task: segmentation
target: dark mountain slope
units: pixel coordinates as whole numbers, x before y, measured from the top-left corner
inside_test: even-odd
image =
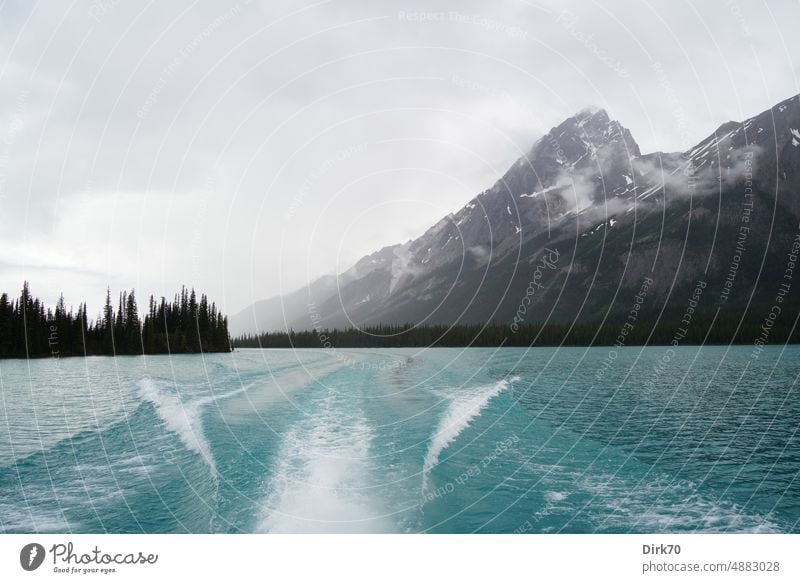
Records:
[[[306,311],[286,320],[295,329],[406,322],[449,323],[499,322],[586,321],[630,312],[645,279],[651,280],[640,313],[682,312],[698,281],[708,282],[698,309],[752,310],[760,313],[771,308],[784,277],[800,214],[800,104],[795,96],[742,123],[729,122],[685,153],[641,154],[629,131],[601,110],[585,110],[552,129],[491,188],[479,195],[458,212],[443,219],[416,240],[383,249],[340,276],[337,284],[323,289],[319,282],[288,297],[288,303],[307,297]],[[796,306],[796,285],[785,298],[786,306]],[[314,305],[314,322],[308,316],[308,301]],[[259,319],[259,330],[281,328],[264,326]]]

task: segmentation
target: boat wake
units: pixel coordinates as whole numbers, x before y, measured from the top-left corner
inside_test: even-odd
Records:
[[[493,398],[507,389],[511,383],[520,381],[520,377],[515,376],[490,385],[482,385],[472,388],[458,388],[449,395],[450,403],[444,415],[430,439],[430,444],[425,457],[423,467],[422,481],[423,492],[427,490],[427,485],[430,472],[439,462],[441,453],[455,441],[458,437],[483,410]]]
[[[373,506],[366,492],[371,470],[369,459],[373,431],[361,414],[353,414],[345,408],[338,408],[336,395],[329,395],[316,415],[304,419],[286,433],[267,487],[268,494],[263,507],[263,516],[256,530],[262,532],[344,533],[385,532],[391,531],[392,527]]]
[[[203,434],[202,413],[201,408],[214,398],[203,398],[195,400],[182,400],[179,396],[166,392],[153,379],[146,378],[139,381],[139,396],[153,405],[158,416],[164,423],[167,429],[178,436],[187,449],[200,455],[209,467],[213,478],[217,478],[217,468],[208,442]]]

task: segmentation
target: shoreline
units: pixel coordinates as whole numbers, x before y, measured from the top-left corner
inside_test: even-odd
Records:
[[[753,342],[735,342],[731,343],[717,342],[709,342],[707,343],[687,343],[677,346],[667,343],[633,344],[622,346],[617,346],[613,344],[546,344],[524,345],[513,344],[483,345],[433,345],[429,346],[397,345],[382,347],[374,346],[370,347],[358,346],[337,345],[335,349],[382,350],[388,350],[402,348],[481,348],[489,349],[506,348],[615,348],[619,350],[641,348],[671,348],[675,349],[693,347],[718,346],[753,346]],[[276,347],[265,347],[237,346],[236,350],[332,350],[332,348],[300,346]],[[789,342],[763,345],[766,347],[800,346],[800,342]]]
[[[171,356],[192,355],[225,354],[232,353],[235,349],[225,351],[213,350],[197,352],[167,352],[153,353],[131,354],[126,353],[114,354],[62,354],[58,355],[44,354],[24,356],[6,355],[0,355],[0,362],[8,360],[44,360],[49,359],[53,360],[102,357],[106,358],[129,357]]]
[[[337,346],[336,349],[347,350],[390,350],[403,348],[418,349],[498,349],[502,348],[515,349],[538,349],[571,348],[585,349],[598,348],[613,348],[617,350],[630,350],[646,348],[670,348],[674,349],[689,348],[718,347],[722,346],[735,347],[752,346],[752,343],[709,343],[704,344],[688,343],[676,347],[670,344],[632,344],[620,347],[612,344],[595,344],[591,345],[577,344],[540,344],[528,346],[520,345],[483,345],[479,346],[461,345],[405,346],[370,347],[356,346]],[[230,354],[242,350],[265,351],[331,351],[332,348],[299,346],[290,346],[286,347],[236,347],[230,351],[177,352],[167,353],[137,354],[119,354],[115,355],[99,354],[77,355],[73,354],[56,356],[47,355],[23,356],[0,356],[0,361],[55,360],[85,358],[132,358],[162,356],[196,356],[222,354]],[[764,347],[773,348],[791,346],[800,346],[798,342],[764,345]]]

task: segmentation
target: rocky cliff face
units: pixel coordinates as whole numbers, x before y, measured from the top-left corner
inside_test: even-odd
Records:
[[[645,278],[651,279],[646,308],[656,313],[679,310],[699,279],[707,283],[705,307],[739,309],[769,303],[785,271],[786,254],[796,234],[800,208],[800,104],[797,95],[742,123],[728,122],[687,152],[642,154],[629,131],[602,110],[586,109],[551,129],[489,189],[479,194],[457,213],[446,216],[418,239],[383,249],[363,259],[338,278],[323,278],[292,294],[260,303],[232,319],[233,332],[389,323],[514,321],[524,300],[526,322],[593,320],[627,308]]]

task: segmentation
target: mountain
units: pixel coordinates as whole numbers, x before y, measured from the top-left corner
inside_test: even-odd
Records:
[[[588,108],[563,121],[540,139],[491,188],[479,194],[456,213],[444,217],[417,239],[385,248],[362,259],[344,274],[322,278],[293,293],[261,302],[230,319],[233,333],[393,323],[563,322],[601,320],[613,314],[648,313],[655,317],[668,313],[682,314],[693,296],[696,309],[767,314],[784,282],[792,283],[786,268],[800,221],[800,100],[795,96],[744,122],[727,122],[687,152],[642,154],[630,131],[601,109]],[[785,294],[786,305],[796,301],[797,284]]]

